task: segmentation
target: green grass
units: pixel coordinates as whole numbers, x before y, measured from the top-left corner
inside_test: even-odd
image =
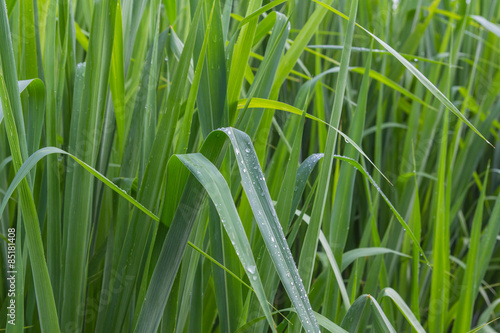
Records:
[[[500,1],[469,1],[269,0],[130,0],[124,1],[0,0],[0,316],[0,329],[9,332],[297,332],[500,332],[500,154],[493,146],[500,145]],[[15,265],[9,266],[9,227],[16,230]],[[9,305],[15,299],[16,325],[8,324]],[[15,292],[7,279],[15,269]]]

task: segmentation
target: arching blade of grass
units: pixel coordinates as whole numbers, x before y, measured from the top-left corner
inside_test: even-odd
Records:
[[[210,43],[206,43],[206,54],[197,61],[205,59],[205,63],[203,67],[199,84],[197,97],[198,107],[198,113],[202,132],[205,137],[213,130],[227,124],[229,120],[224,118],[224,109],[226,105],[226,91],[228,90],[226,78],[226,65],[224,45],[222,30],[220,6],[219,0],[210,0],[205,6],[203,18],[198,27],[199,30],[197,44],[195,48],[195,54],[199,54],[203,46],[204,42],[203,32],[211,35]]]
[[[483,217],[484,204],[487,185],[486,178],[482,185],[483,186],[474,215],[471,233],[469,249],[467,256],[467,264],[463,280],[459,299],[457,303],[458,307],[455,321],[453,327],[453,332],[468,331],[471,327],[472,317],[475,300],[480,285],[480,281],[478,278],[477,280],[479,268],[476,266],[480,260],[478,254],[480,246],[481,228]],[[486,171],[486,175],[490,174]]]
[[[86,61],[89,65],[85,67],[85,73],[80,112],[78,116],[78,124],[75,133],[71,133],[76,139],[73,153],[87,163],[95,166],[99,146],[108,85],[109,67],[113,42],[116,6],[116,0],[96,1],[92,15],[92,26],[90,34],[88,54]],[[64,203],[64,209],[70,212],[63,217],[68,219],[63,221],[63,247],[62,260],[64,269],[62,286],[63,302],[61,306],[61,326],[68,327],[80,328],[83,322],[83,317],[78,315],[79,311],[85,307],[85,292],[87,284],[88,253],[90,241],[93,183],[90,175],[79,168],[75,168],[73,173],[70,199]]]
[[[361,321],[366,314],[365,311],[367,311],[367,305],[368,295],[362,295],[355,300],[345,315],[342,321],[341,327],[345,329],[350,332],[358,332]]]
[[[367,294],[360,296],[352,305],[348,312],[346,314],[342,322],[342,327],[350,332],[357,332],[361,328],[360,326],[366,319],[365,317],[371,313],[374,321],[377,332],[396,332],[388,320],[386,316],[375,299],[371,296]]]

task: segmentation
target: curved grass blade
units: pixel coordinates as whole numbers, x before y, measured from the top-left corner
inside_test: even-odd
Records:
[[[423,250],[420,246],[420,241],[416,238],[411,229],[393,205],[388,198],[382,191],[380,187],[375,182],[373,179],[367,172],[358,162],[353,159],[343,156],[333,155],[337,158],[346,162],[352,165],[362,173],[364,177],[366,177],[379,193],[387,204],[395,216],[414,243],[418,245],[419,250],[427,264],[429,263],[425,254]]]
[[[26,139],[26,132],[24,127],[23,112],[19,93],[17,76],[7,11],[4,3],[0,8],[0,57],[0,97],[5,119],[5,128],[12,156],[14,169],[16,172],[22,166],[23,162],[28,156],[28,149]],[[40,230],[38,217],[32,194],[27,180],[23,178],[19,192],[21,208],[26,234],[28,250],[32,271],[41,329],[47,332],[60,332],[59,323],[53,292],[44,255],[44,248]]]
[[[384,254],[394,254],[399,256],[408,258],[412,258],[412,257],[404,253],[387,248],[379,247],[372,247],[368,248],[359,248],[345,252],[342,257],[342,272],[354,261],[362,257],[374,256]]]
[[[424,329],[415,316],[411,311],[411,310],[398,293],[394,289],[390,288],[384,288],[379,295],[379,300],[382,300],[383,297],[389,297],[396,305],[400,311],[410,324],[414,328],[416,332],[421,333],[425,333]]]

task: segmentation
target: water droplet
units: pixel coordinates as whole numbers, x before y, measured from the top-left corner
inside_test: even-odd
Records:
[[[256,268],[257,267],[253,265],[249,265],[247,268],[248,272],[251,274],[255,274]]]
[[[245,151],[246,153],[250,153],[250,149],[248,148],[246,148]]]

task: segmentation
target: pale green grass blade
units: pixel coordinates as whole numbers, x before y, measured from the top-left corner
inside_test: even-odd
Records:
[[[300,151],[304,126],[306,111],[303,111],[301,118],[296,131],[292,149],[292,152],[288,161],[282,185],[282,189],[278,197],[276,213],[277,211],[278,218],[285,233],[288,232],[290,216],[293,213],[292,208],[294,194],[297,181],[296,177],[299,164]]]
[[[205,55],[200,60],[206,58],[198,88],[198,114],[203,135],[205,137],[213,130],[227,124],[229,120],[228,118],[224,119],[224,110],[226,103],[227,80],[226,77],[226,63],[221,18],[220,5],[218,0],[208,1],[204,11],[204,17],[200,24],[199,29],[207,34],[211,35],[210,43],[206,43],[207,50]],[[199,33],[197,46],[194,51],[198,54],[203,46],[202,42],[204,39],[202,33]]]
[[[153,44],[151,48],[151,55],[149,66],[146,96],[145,102],[145,106],[141,115],[143,118],[143,131],[141,155],[141,160],[139,172],[139,184],[142,180],[142,176],[150,155],[152,146],[155,138],[157,123],[157,93],[159,60],[158,58],[163,55],[163,45],[159,46],[160,22],[160,5],[158,0],[151,3],[152,9],[151,14],[154,21],[152,32],[154,31],[153,38]],[[159,47],[162,50],[159,52]]]
[[[310,289],[316,253],[317,249],[318,237],[324,217],[327,197],[327,193],[329,189],[334,157],[333,157],[337,141],[337,136],[331,127],[338,128],[340,121],[345,91],[347,84],[347,77],[353,37],[355,20],[358,9],[358,1],[351,1],[350,8],[350,18],[345,36],[344,49],[342,53],[341,63],[337,80],[336,89],[330,122],[331,126],[328,131],[327,142],[325,148],[325,154],[321,168],[320,175],[321,181],[317,190],[311,218],[312,222],[308,228],[305,237],[305,245],[302,249],[299,261],[299,270],[307,290]]]
[[[475,284],[478,284],[484,277],[488,269],[488,264],[492,257],[495,243],[500,232],[500,197],[498,195],[494,206],[486,226],[483,231],[481,236],[479,253],[478,255],[479,261],[476,266],[479,267],[479,272],[476,273],[475,278]]]
[[[411,229],[400,214],[398,212],[394,206],[385,194],[384,194],[379,186],[361,165],[356,161],[350,158],[343,156],[334,155],[333,157],[337,158],[350,164],[362,173],[363,176],[373,185],[375,189],[381,196],[387,204],[392,212],[399,222],[403,227],[407,234],[419,248],[419,250],[424,260],[428,263],[427,258],[422,248],[418,244],[421,242],[416,238]]]
[[[353,303],[345,315],[340,326],[349,332],[358,332],[359,327],[361,323],[362,318],[366,315],[364,311],[367,311],[368,299],[369,295],[363,295],[356,299]]]
[[[378,297],[380,301],[385,297],[389,297],[396,305],[406,319],[410,324],[415,331],[421,333],[425,333],[424,329],[417,319],[408,306],[401,297],[394,289],[390,288],[384,288],[380,293]]]
[[[450,223],[449,218],[449,179],[448,175],[450,171],[447,158],[448,152],[448,137],[449,115],[446,111],[444,115],[441,142],[439,149],[438,162],[438,181],[436,182],[435,201],[432,208],[434,213],[433,222],[433,245],[432,250],[433,266],[431,287],[429,315],[429,331],[432,333],[442,332],[445,328],[445,322],[449,304],[450,280],[447,274],[450,266],[449,259],[450,248],[449,239],[449,227]],[[446,74],[449,81],[449,70]]]

